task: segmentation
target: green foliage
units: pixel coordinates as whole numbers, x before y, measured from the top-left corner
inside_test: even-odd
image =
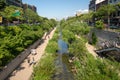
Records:
[[[97,42],[97,37],[93,31],[92,36],[92,43],[94,46]]]
[[[88,22],[92,20],[94,13],[91,11],[88,13],[83,14],[80,16],[79,17],[81,21]]]
[[[56,51],[57,50],[58,50],[57,40],[58,34],[56,34],[57,32],[57,30],[53,37],[49,42],[45,50],[46,52],[46,53],[40,61],[38,65],[34,68],[34,73],[33,80],[51,80],[51,78],[55,72],[55,66],[54,61],[56,57],[56,53],[55,55]]]
[[[68,30],[63,29],[62,34],[63,32],[63,40],[66,42],[72,44],[70,43],[74,42],[75,38],[75,35],[71,32]]]
[[[97,58],[96,60],[88,51],[87,51],[85,46],[86,42],[84,38],[81,36],[85,36],[83,27],[89,28],[88,27],[86,24],[82,24],[74,20],[77,18],[71,18],[65,21],[66,20],[63,20],[61,21],[60,25],[62,28],[63,39],[69,44],[69,51],[75,58],[72,65],[77,71],[75,75],[74,73],[75,79],[76,80],[120,80],[119,74],[120,70],[120,63],[116,62],[111,62],[110,60]],[[36,68],[34,73],[35,75],[33,79],[36,80],[51,80],[50,76],[54,73],[55,69],[54,71],[55,68],[53,64],[54,59],[52,59],[53,56],[55,52],[57,44],[56,43],[58,35],[58,31],[57,30],[54,36],[55,38],[52,39],[48,45],[47,49],[46,47],[46,53],[48,54],[44,55],[48,57],[44,57],[42,58],[46,60],[41,60],[38,67]],[[94,43],[96,42],[96,38],[94,33],[91,35],[93,35]],[[80,38],[74,36],[77,34],[80,34]],[[73,42],[69,42],[69,39],[73,40],[71,41]],[[50,47],[52,46],[53,48]],[[81,25],[78,25],[79,24]],[[53,50],[55,51],[52,51]],[[49,54],[50,53],[52,54]]]
[[[5,0],[0,0],[0,10],[2,10],[6,5]]]
[[[50,40],[52,41],[47,45],[46,50],[47,53],[56,53],[56,50],[58,50],[58,44],[56,43],[57,41]]]
[[[104,27],[104,23],[100,20],[98,21],[96,21],[95,26],[97,29],[103,29]]]
[[[23,15],[22,17],[23,13],[23,9],[15,6],[6,6],[5,8],[1,13],[1,15],[7,19],[7,21],[12,21],[14,19],[18,19],[23,20]],[[20,16],[13,16],[13,15],[17,9],[18,10],[19,10],[21,14]]]
[[[37,67],[34,68],[34,74],[33,72],[34,75],[33,80],[51,80],[51,77],[55,70],[54,62],[54,58],[53,55],[47,54],[43,56],[45,57],[42,59],[41,60],[37,66]]]
[[[77,20],[77,18],[74,22],[74,20],[68,19],[68,21],[64,22],[65,21],[62,22],[61,20],[61,27],[67,30],[68,29],[74,33],[76,35],[81,35],[85,34],[85,35],[89,33],[90,29],[88,25],[86,23],[82,23]]]
[[[97,18],[101,18],[100,19],[110,16],[110,14],[115,12],[116,10],[115,6],[110,4],[109,5],[105,5],[100,7],[95,14]]]
[[[39,18],[38,14],[33,11],[30,9],[26,9],[24,15],[26,18],[27,21],[28,19],[28,23],[37,22],[37,21]]]
[[[87,52],[89,51],[87,51],[85,46],[86,42],[84,38],[80,36],[84,36],[86,34],[83,34],[84,32],[82,28],[80,28],[85,26],[86,25],[82,26],[84,25],[79,26],[79,28],[75,27],[76,25],[77,27],[75,20],[73,20],[69,19],[69,20],[62,22],[61,23],[63,31],[64,32],[63,35],[70,33],[68,32],[70,31],[72,35],[74,35],[78,34],[79,31],[80,37],[81,38],[77,38],[77,36],[71,44],[69,44],[69,52],[74,55],[75,59],[73,63],[73,68],[74,66],[77,71],[75,75],[74,73],[75,77],[75,80],[118,80],[120,79],[119,74],[120,68],[120,64],[117,62],[113,62],[109,60],[105,59],[101,59],[99,58],[95,59],[92,55]],[[97,40],[96,36],[93,32],[92,36],[93,34],[93,43],[95,44]],[[66,41],[68,37],[69,38],[67,35],[66,37]],[[69,22],[70,20],[70,24]],[[73,23],[75,24],[72,24]]]
[[[43,31],[43,27],[40,27],[45,25],[41,24],[43,25],[34,25],[30,26],[26,24],[22,24],[18,26],[10,26],[6,27],[0,26],[0,67],[3,66],[9,62],[21,52],[27,47],[37,40],[42,38],[42,36],[46,30],[44,30]],[[51,27],[50,26],[47,30],[50,30]]]

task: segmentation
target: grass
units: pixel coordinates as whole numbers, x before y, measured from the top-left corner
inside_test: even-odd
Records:
[[[77,71],[74,75],[75,80],[120,80],[120,63],[111,61],[107,59],[103,59],[99,58],[95,59],[87,50],[85,46],[86,41],[85,36],[84,38],[82,33],[81,36],[83,36],[79,38],[79,39],[75,37],[75,32],[73,32],[71,31],[72,27],[71,29],[72,26],[67,26],[69,27],[68,29],[66,25],[64,29],[63,27],[63,39],[69,43],[70,42],[69,46],[69,50],[70,54],[74,55],[75,59],[73,60],[72,67],[76,67],[75,68]],[[55,71],[55,68],[54,61],[56,57],[56,53],[55,55],[57,48],[58,50],[57,43],[58,31],[56,31],[52,40],[51,39],[46,49],[46,53],[40,62],[37,67],[34,68],[34,75],[33,80],[52,80],[51,78]],[[76,28],[74,31],[77,30]],[[65,56],[64,58],[66,58]],[[69,35],[71,36],[68,36]]]
[[[120,76],[117,76],[120,74],[118,73],[120,70],[120,64],[116,62],[113,62],[107,59],[102,59],[98,58],[96,59],[90,54],[89,53],[84,46],[85,46],[85,42],[79,39],[77,39],[79,40],[74,43],[75,44],[74,48],[73,46],[69,46],[71,47],[71,51],[73,55],[77,58],[74,62],[74,68],[75,66],[77,70],[77,74],[75,74],[75,80],[120,80]]]
[[[54,66],[55,68],[54,63],[54,59],[53,55],[49,54],[48,54],[44,55],[44,56],[41,60],[39,64],[38,63],[37,67],[34,68],[34,75],[33,80],[51,80],[52,74],[53,74],[55,70]]]

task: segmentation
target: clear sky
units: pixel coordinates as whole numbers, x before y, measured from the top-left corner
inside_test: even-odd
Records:
[[[37,7],[37,11],[39,15],[44,17],[51,18],[55,18],[59,19],[66,18],[66,17],[75,15],[75,12],[79,10],[88,10],[88,5],[90,0],[22,0],[24,4],[25,3],[32,5],[35,5]]]

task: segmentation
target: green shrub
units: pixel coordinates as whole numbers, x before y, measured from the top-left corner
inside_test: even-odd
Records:
[[[95,26],[97,29],[103,29],[104,27],[104,23],[100,20],[98,21],[96,21]]]
[[[37,66],[37,67],[34,68],[34,72],[33,75],[34,73],[33,80],[51,80],[51,78],[54,72],[55,72],[54,59],[53,55],[47,54],[45,55],[44,56],[41,60]]]
[[[97,37],[93,31],[92,36],[92,43],[94,46],[97,42]]]
[[[58,37],[56,33],[57,33],[57,30],[53,37],[49,42],[45,50],[45,54],[41,60],[40,60],[39,64],[35,67],[34,66],[34,71],[32,79],[35,80],[51,80],[51,78],[55,72],[55,66],[54,61],[56,58],[56,50],[58,50],[57,37]]]
[[[0,64],[1,62],[0,66],[3,65],[7,64],[7,63],[15,57],[22,51],[37,40],[37,39],[41,39],[43,34],[44,34],[44,31],[42,27],[40,26],[44,26],[43,24],[39,25],[31,25],[31,26],[27,24],[21,24],[18,26],[10,26],[6,27],[0,26],[0,47],[2,50],[0,52],[0,56],[3,56],[2,60],[1,58],[0,60]],[[6,52],[6,54],[9,54],[7,56],[2,53]],[[49,29],[50,31],[51,27],[48,27],[47,30]],[[6,59],[3,58],[7,58],[7,59],[8,60],[4,61]]]

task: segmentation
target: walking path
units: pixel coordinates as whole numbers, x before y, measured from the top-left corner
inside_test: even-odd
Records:
[[[87,43],[86,42],[86,47],[90,54],[91,53],[97,60],[97,56],[98,56],[96,52],[93,50],[95,50],[97,49],[93,46]],[[77,35],[74,35],[78,38],[81,38]]]
[[[35,64],[31,64],[31,65],[28,63],[28,59],[30,59],[30,63],[32,61],[33,63],[33,61],[37,63],[38,63],[38,62],[41,58],[44,53],[44,51],[48,43],[48,42],[52,37],[56,29],[56,27],[46,38],[47,39],[43,41],[45,42],[40,45],[40,47],[39,45],[36,49],[37,54],[35,55],[30,54],[23,62],[22,64],[21,62],[21,64],[11,75],[7,80],[29,80],[33,72],[33,65]],[[45,36],[42,37],[45,38]]]
[[[98,55],[97,56],[97,52],[96,54],[94,50],[96,50],[95,47],[87,43],[86,42],[86,47],[89,52],[90,52],[96,59]]]

